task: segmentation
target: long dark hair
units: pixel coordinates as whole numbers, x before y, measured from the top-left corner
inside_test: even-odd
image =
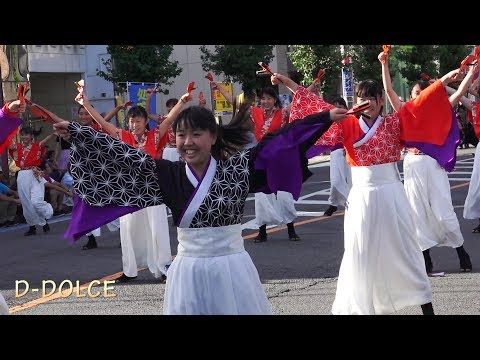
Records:
[[[218,125],[212,111],[206,108],[199,106],[191,106],[181,111],[173,122],[172,127],[175,135],[179,127],[195,129],[207,130],[217,137],[216,143],[212,146],[211,153],[216,160],[225,160],[236,153],[247,145],[250,141],[249,133],[251,125],[250,113],[250,106],[247,102],[240,106],[239,110],[232,119],[230,123],[226,125]]]
[[[415,83],[414,81],[410,87],[410,95],[413,89],[416,85],[419,85],[421,91],[427,88],[430,84],[429,82],[422,80],[416,80]]]
[[[260,98],[265,94],[275,99],[274,107],[281,108],[282,106],[279,96],[275,90],[274,88],[268,86],[263,88],[262,88],[260,92]]]

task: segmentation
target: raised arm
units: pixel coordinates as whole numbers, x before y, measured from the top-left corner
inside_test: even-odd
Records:
[[[210,83],[212,87],[212,89],[216,89],[220,91],[220,92],[230,104],[234,105],[233,95],[228,92],[223,86],[219,84],[214,81],[211,81]]]
[[[277,85],[281,83],[288,88],[291,92],[295,94],[297,92],[299,85],[296,83],[291,79],[285,76],[278,73],[273,73],[275,74],[271,76],[271,81],[272,85]]]
[[[469,110],[472,110],[473,102],[465,96],[460,96],[462,97],[458,100]],[[457,90],[449,86],[445,86],[446,91],[449,95],[453,95]]]
[[[120,130],[112,124],[108,122],[100,115],[96,109],[92,107],[87,97],[84,93],[80,95],[82,96],[77,96],[75,99],[79,104],[84,106],[85,108],[95,121],[112,137],[117,138]]]
[[[166,133],[168,129],[172,124],[175,119],[182,109],[184,104],[192,100],[193,98],[191,94],[185,93],[175,105],[168,114],[165,120],[164,120],[158,125],[158,129],[160,136],[162,136]]]
[[[378,60],[380,61],[382,69],[382,78],[384,89],[389,100],[391,105],[395,112],[398,112],[403,105],[402,101],[393,88],[390,75],[389,66],[388,62],[389,54],[382,51],[378,56]]]
[[[108,113],[106,115],[104,118],[105,121],[110,122],[110,121],[113,117],[117,115],[117,114],[120,110],[124,110],[129,102],[126,102],[122,104],[117,106],[114,108]]]
[[[21,113],[25,112],[26,108],[26,103],[21,101],[17,99],[17,100],[12,101],[7,103],[6,106],[6,107],[8,110],[9,115],[17,115],[20,113]]]
[[[55,133],[51,133],[42,140],[39,142],[40,146],[45,146],[45,143],[49,141],[52,138],[58,135]]]
[[[146,104],[145,109],[147,113],[148,118],[155,121],[155,122],[160,123],[162,117],[161,115],[153,114],[150,111],[151,98],[153,93],[154,93],[154,89],[147,89],[146,92]]]
[[[458,88],[454,93],[450,95],[449,100],[452,107],[456,105],[461,99],[465,94],[470,87],[473,81],[473,78],[476,72],[477,72],[479,68],[479,64],[478,61],[475,65],[470,67],[468,72],[464,79],[462,81]]]
[[[321,80],[317,78],[308,86],[307,90],[318,95],[318,84],[320,84]]]

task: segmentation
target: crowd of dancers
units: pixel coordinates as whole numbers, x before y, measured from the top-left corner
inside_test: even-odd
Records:
[[[147,107],[134,105],[127,110],[128,131],[115,126],[109,121],[122,106],[103,116],[90,104],[85,87],[78,83],[79,121],[68,121],[38,105],[52,120],[55,135],[65,144],[63,161],[73,181],[70,188],[63,189],[74,199],[72,217],[66,234],[75,241],[85,235],[89,238],[83,250],[96,249],[101,225],[108,225],[111,230],[120,229],[123,272],[117,281],[124,282],[137,278],[138,267],[147,267],[154,277],[166,283],[163,314],[272,314],[272,308],[251,258],[244,248],[241,225],[245,201],[249,193],[255,193],[255,215],[259,230],[254,243],[267,242],[267,225],[287,225],[289,241],[300,241],[293,224],[297,215],[294,203],[299,197],[303,183],[312,175],[308,168],[308,159],[326,151],[331,153],[329,208],[324,213],[331,216],[340,206],[345,207],[344,248],[332,314],[391,314],[407,306],[421,306],[423,314],[434,314],[429,276],[434,268],[429,249],[435,246],[448,246],[456,249],[462,271],[472,271],[472,265],[452,203],[447,173],[454,169],[460,132],[454,108],[460,103],[470,110],[471,120],[476,130],[477,104],[466,97],[467,92],[478,91],[479,60],[466,69],[455,69],[436,80],[412,83],[411,101],[402,101],[392,88],[387,51],[377,55],[382,66],[382,84],[373,80],[360,81],[355,92],[358,103],[369,101],[369,107],[356,115],[347,114],[347,105],[342,98],[323,99],[316,91],[318,79],[307,89],[278,72],[271,76],[272,85],[284,84],[294,96],[288,107],[283,107],[274,87],[265,87],[259,92],[260,102],[258,107],[248,95],[242,103],[212,79],[211,89],[218,89],[236,109],[230,124],[220,126],[204,101],[194,105],[191,91],[167,102],[170,111],[165,117],[150,113],[149,106],[154,89],[147,90]],[[53,207],[44,200],[45,186],[52,183],[40,167],[48,138],[35,143],[29,128],[21,128],[22,142],[11,142],[19,124],[17,115],[26,110],[26,103],[19,99],[7,103],[0,113],[0,121],[15,124],[0,140],[0,149],[7,147],[20,170],[17,177],[18,194],[29,229],[25,236],[35,234],[37,225],[49,232],[48,220],[53,214]],[[480,219],[479,159],[477,155],[463,215],[468,219]],[[167,216],[167,207],[177,228],[178,246],[176,256],[172,257]],[[404,180],[402,184],[397,164],[405,147]],[[395,111],[384,115],[385,94]]]

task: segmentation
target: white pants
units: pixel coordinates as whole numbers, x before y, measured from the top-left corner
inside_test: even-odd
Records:
[[[276,195],[275,194],[255,193],[255,208],[256,222],[258,226],[267,225],[274,225],[281,226],[293,222],[297,215],[292,194],[284,191],[278,191]]]
[[[126,276],[133,277],[138,276],[138,267],[147,267],[153,275],[157,278],[166,273],[166,265],[170,265],[172,261],[170,243],[167,213],[165,204],[149,207],[120,217],[120,233],[122,253],[123,272]]]
[[[107,228],[112,232],[117,231],[120,229],[120,221],[118,217],[117,219],[113,220],[113,221],[106,224]],[[97,237],[101,236],[101,228],[99,227],[86,234],[87,236],[94,235],[92,236]]]
[[[406,154],[403,165],[404,173],[404,185],[407,197],[412,208],[414,221],[416,229],[416,237],[422,251],[435,246],[449,246],[455,248],[461,246],[464,240],[457,217],[452,204],[450,185],[446,171],[440,167],[437,161],[428,155],[422,155]]]
[[[46,180],[40,177],[40,181],[35,178],[32,170],[20,170],[18,174],[17,181],[18,194],[22,205],[23,213],[27,223],[31,226],[39,225],[42,226],[46,224],[46,219],[53,217],[53,209],[51,205],[44,200],[45,190],[45,185]]]
[[[350,167],[347,163],[343,148],[335,150],[330,153],[330,180],[331,184],[329,200],[330,204],[337,206],[345,206],[351,186],[351,172]]]
[[[469,186],[468,193],[465,201],[463,213],[463,217],[466,219],[480,219],[480,145],[477,145],[475,152],[474,164]]]

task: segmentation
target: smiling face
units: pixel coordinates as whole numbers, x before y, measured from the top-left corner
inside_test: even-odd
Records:
[[[371,80],[366,80],[359,83],[358,86],[356,96],[357,94],[357,104],[370,99],[370,107],[362,112],[370,116],[370,121],[375,121],[382,111],[384,103],[383,92],[383,88],[377,81]]]
[[[272,110],[275,104],[276,100],[276,98],[264,93],[261,97],[260,104],[262,108],[268,111]]]
[[[370,107],[362,112],[368,115],[369,115],[371,119],[375,120],[381,113],[384,104],[383,97],[370,97],[366,96],[368,97],[358,97],[357,100],[357,104],[359,104],[365,101],[370,100]]]
[[[188,128],[182,126],[177,129],[176,138],[176,143],[177,149],[181,157],[193,168],[201,170],[205,169],[210,157],[212,147],[216,140],[216,136],[212,134],[209,130]]]
[[[141,116],[135,116],[137,117],[133,117],[129,118],[129,128],[131,133],[135,135],[140,136],[144,134],[146,129],[146,123],[147,125],[146,118],[145,118]]]
[[[138,137],[143,135],[147,129],[147,122],[148,116],[146,110],[141,106],[136,105],[130,108],[127,113],[127,118],[129,122],[129,128],[130,132]]]
[[[180,155],[195,172],[200,177],[205,171],[211,155],[211,150],[217,139],[215,118],[210,110],[197,106],[192,106],[182,111],[178,116],[173,125],[176,137],[176,147]]]
[[[22,143],[26,146],[30,145],[33,141],[33,134],[24,132],[21,132],[21,139]]]
[[[80,124],[84,126],[89,126],[93,123],[93,119],[92,117],[84,107],[80,107],[78,111],[79,121]]]

